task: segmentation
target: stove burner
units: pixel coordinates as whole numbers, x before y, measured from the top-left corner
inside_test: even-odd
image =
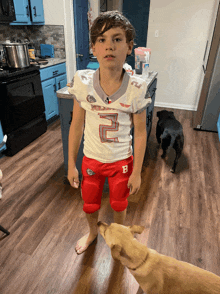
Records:
[[[4,81],[4,79],[8,79],[8,78],[25,74],[31,72],[39,70],[40,66],[38,65],[30,65],[29,67],[21,68],[16,68],[4,67],[0,67],[0,81]]]

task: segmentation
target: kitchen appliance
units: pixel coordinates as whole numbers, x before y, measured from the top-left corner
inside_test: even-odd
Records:
[[[44,57],[49,57],[54,58],[54,45],[44,44],[40,44],[41,57],[46,58]]]
[[[220,112],[220,41],[220,5],[218,2],[217,13],[216,18],[213,18],[213,23],[214,31],[207,43],[204,56],[203,61],[202,67],[201,88],[199,92],[199,102],[197,110],[195,113],[193,124],[194,129],[217,132],[217,125],[218,119]],[[210,49],[208,49],[208,46],[210,42]]]
[[[26,43],[13,43],[7,42],[2,44],[4,52],[7,62],[8,66],[12,68],[22,68],[30,66],[30,63],[28,51],[28,44]]]
[[[15,20],[16,20],[14,5],[14,4],[13,0],[0,0],[0,23],[9,23]]]
[[[4,68],[0,69],[0,120],[2,125],[3,133],[7,135],[8,137],[6,144],[7,149],[3,152],[8,156],[12,156],[14,155],[41,135],[47,130],[47,124],[45,116],[45,108],[41,84],[39,67],[35,66],[29,66],[29,67],[20,69]]]

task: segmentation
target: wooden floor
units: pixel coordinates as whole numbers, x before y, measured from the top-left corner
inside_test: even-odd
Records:
[[[0,224],[10,231],[10,235],[6,237],[0,231],[0,293],[5,294],[126,294],[140,293],[138,284],[128,270],[112,259],[109,249],[100,234],[96,243],[89,248],[87,252],[79,256],[75,252],[74,248],[77,240],[87,232],[87,223],[82,210],[82,202],[79,189],[75,190],[71,187],[63,183],[64,171],[60,123],[57,120],[49,127],[47,132],[13,157],[1,157],[0,166],[3,172],[3,197],[0,201]],[[220,275],[220,146],[217,133],[195,131],[192,127],[193,111],[174,110],[175,115],[183,125],[185,137],[184,153],[181,157],[175,175],[169,171],[174,157],[174,150],[170,151],[168,159],[164,160],[160,157],[162,153],[156,142],[155,132],[157,119],[155,114],[160,108],[155,108],[151,135],[149,140],[142,172],[142,186],[137,196],[129,199],[128,211],[125,225],[137,224],[142,225],[146,228],[142,234],[137,236],[138,240],[161,253],[186,261]],[[102,202],[102,207],[100,211],[100,220],[110,223],[113,219],[107,192],[104,192]]]

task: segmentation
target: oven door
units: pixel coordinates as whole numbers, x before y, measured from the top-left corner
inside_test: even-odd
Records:
[[[18,77],[12,81],[8,81],[1,86],[1,104],[2,104],[0,117],[4,133],[7,134],[23,126],[29,122],[43,114],[45,110],[45,108],[43,96],[39,70],[37,72]]]
[[[0,0],[0,23],[9,23],[15,20],[16,20],[14,5],[14,4],[13,0]]]

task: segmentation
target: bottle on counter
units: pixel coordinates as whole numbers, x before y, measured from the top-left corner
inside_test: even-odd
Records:
[[[143,63],[142,66],[143,64],[142,73],[142,77],[144,78],[148,78],[149,76],[149,63]]]
[[[28,47],[29,57],[31,59],[35,59],[35,49],[33,45],[34,44],[30,44]]]
[[[144,53],[145,56],[144,57],[145,60],[143,64],[142,75],[144,78],[148,78],[149,76],[149,64],[150,60],[151,50],[150,48],[143,48],[142,46],[142,49]]]
[[[136,48],[134,49],[135,55],[135,73],[138,74],[142,74],[142,65],[144,61],[144,52],[138,48]]]

